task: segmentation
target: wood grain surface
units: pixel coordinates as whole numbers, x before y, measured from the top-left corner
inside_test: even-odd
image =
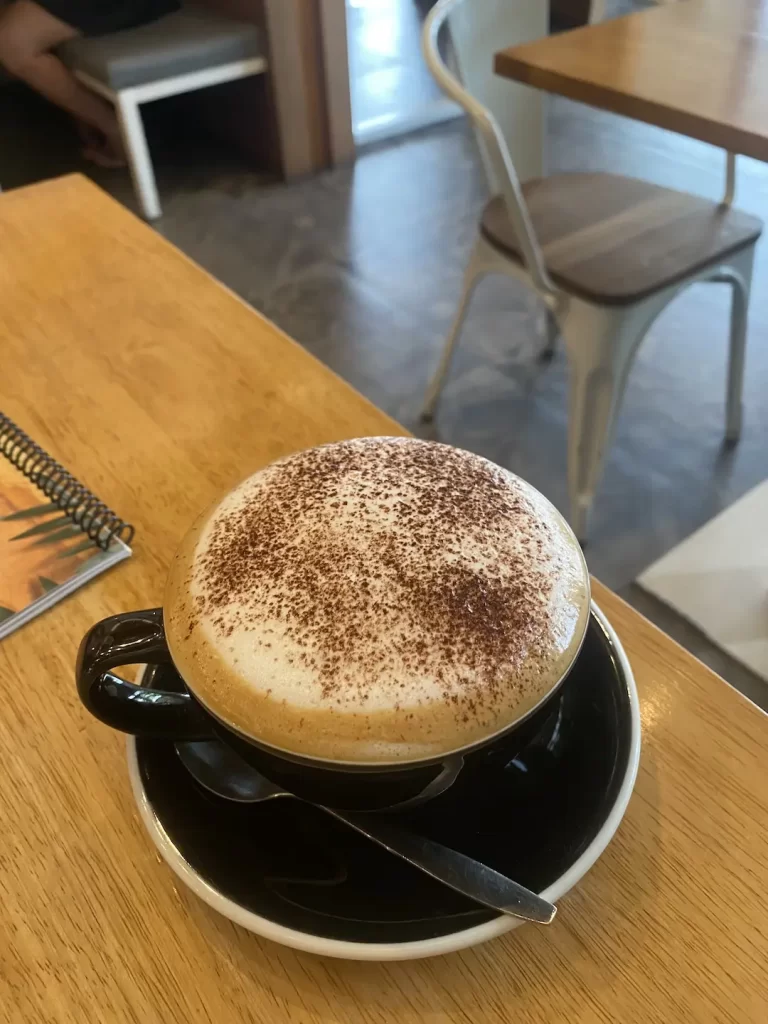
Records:
[[[92,621],[121,610],[157,605],[172,549],[198,510],[253,469],[293,449],[349,436],[402,430],[163,240],[83,179],[72,177],[0,195],[0,406],[138,528],[134,557],[0,644],[0,1021],[135,1024],[251,1022],[255,1024],[403,1024],[585,1022],[765,1022],[768,1014],[768,926],[763,898],[768,865],[767,719],[760,711],[598,584],[594,594],[617,628],[634,667],[641,697],[644,743],[637,788],[617,837],[597,865],[565,900],[551,929],[526,927],[482,947],[433,960],[384,965],[334,961],[297,953],[256,937],[216,914],[178,883],[142,829],[129,791],[123,738],[91,719],[78,702],[72,674],[77,643]]]
[[[635,302],[675,283],[757,240],[763,227],[759,219],[732,207],[637,179],[603,173],[565,173],[525,182],[522,187],[530,216],[548,271],[556,283],[570,293],[599,304],[618,305]],[[482,234],[497,248],[522,263],[521,250],[502,195],[488,201],[480,220]]]
[[[499,74],[530,85],[705,141],[730,151],[768,161],[768,0],[683,0],[501,51],[496,56],[495,67]]]

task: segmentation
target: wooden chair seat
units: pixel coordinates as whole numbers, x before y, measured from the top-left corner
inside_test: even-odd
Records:
[[[762,221],[749,214],[702,198],[628,177],[599,173],[560,174],[524,183],[523,190],[547,268],[554,282],[568,292],[600,305],[625,305],[641,299],[686,278],[738,250],[757,241],[762,231]],[[503,199],[499,196],[487,203],[481,218],[481,233],[497,249],[519,263],[523,259]]]

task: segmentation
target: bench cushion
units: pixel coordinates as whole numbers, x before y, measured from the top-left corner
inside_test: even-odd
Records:
[[[72,70],[86,73],[115,91],[217,66],[240,60],[263,56],[265,51],[261,31],[256,25],[227,18],[208,10],[187,7],[149,24],[105,36],[75,39],[61,46],[58,51],[62,59]]]

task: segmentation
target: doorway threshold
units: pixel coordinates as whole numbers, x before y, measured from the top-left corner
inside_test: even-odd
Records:
[[[356,146],[361,147],[388,140],[461,117],[464,113],[459,106],[446,98],[440,98],[434,102],[406,112],[400,111],[365,119],[354,125],[353,132]]]

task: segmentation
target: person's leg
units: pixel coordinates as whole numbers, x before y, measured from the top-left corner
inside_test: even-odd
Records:
[[[49,13],[32,0],[15,0],[0,16],[0,64],[13,76],[22,80],[46,98],[99,131],[105,138],[114,157],[121,155],[123,148],[116,116],[110,104],[81,85],[74,76],[51,50],[58,45],[79,35],[77,30]]]

